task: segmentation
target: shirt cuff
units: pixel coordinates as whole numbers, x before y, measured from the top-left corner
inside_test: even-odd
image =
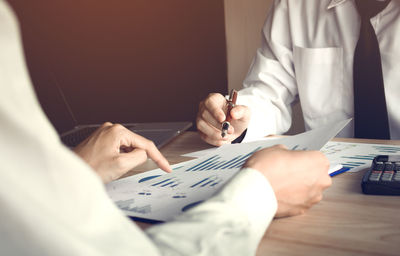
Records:
[[[276,214],[277,208],[277,201],[273,190],[267,178],[258,171],[250,168],[244,168],[218,193],[210,200],[212,201],[216,200],[226,202],[234,206],[237,211],[242,213],[242,215],[247,217],[250,224],[255,232],[264,233],[266,229]]]
[[[247,142],[256,140],[272,134],[277,134],[277,129],[276,125],[275,114],[273,111],[273,107],[271,103],[266,99],[262,99],[261,103],[259,99],[250,95],[246,95],[250,92],[243,90],[239,92],[238,105],[244,105],[248,107],[251,111],[251,115],[249,123],[247,128],[247,132],[242,142]]]
[[[255,255],[258,245],[264,234],[266,229],[276,213],[277,204],[273,190],[266,178],[259,172],[255,170],[246,168],[241,171],[217,193],[205,202],[191,209],[179,216],[173,221],[165,223],[161,225],[155,225],[146,231],[163,255]]]

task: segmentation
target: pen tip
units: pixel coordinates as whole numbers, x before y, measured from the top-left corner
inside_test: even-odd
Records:
[[[222,138],[224,138],[226,135],[226,133],[224,132],[221,133]]]

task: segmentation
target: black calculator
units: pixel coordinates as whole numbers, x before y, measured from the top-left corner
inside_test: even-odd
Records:
[[[363,193],[367,194],[382,195],[400,195],[400,155],[377,155],[373,160],[372,164],[370,168],[363,177],[361,184]]]

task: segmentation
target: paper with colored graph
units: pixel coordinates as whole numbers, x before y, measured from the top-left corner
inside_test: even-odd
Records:
[[[318,150],[340,131],[349,121],[348,120],[314,130],[294,136],[274,140],[264,141],[258,141],[249,143],[228,145],[221,147],[205,156],[197,159],[182,163],[173,166],[174,173],[167,174],[159,170],[152,171],[113,182],[107,185],[107,190],[110,196],[118,206],[122,210],[128,215],[134,217],[162,221],[166,221],[187,210],[210,197],[237,173],[249,157],[255,152],[263,148],[278,144],[282,144],[293,150]]]
[[[321,150],[327,157],[331,163],[341,164],[344,168],[348,168],[350,172],[356,172],[367,168],[371,165],[372,161],[375,156],[380,155],[400,154],[400,146],[391,145],[375,144],[357,143],[335,142],[328,142]]]

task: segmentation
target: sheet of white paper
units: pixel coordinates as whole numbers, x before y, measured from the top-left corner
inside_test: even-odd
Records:
[[[332,163],[331,162],[330,167],[328,171],[329,174],[331,174],[343,168],[343,165],[342,164]]]
[[[321,141],[325,141],[326,138],[331,138],[338,134],[334,132],[337,127],[342,127],[341,129],[346,125],[347,125],[350,120],[346,120],[341,122],[340,122],[333,126],[330,133],[328,133],[326,127],[322,127],[317,129],[293,136],[292,136],[287,139],[294,142],[298,144],[293,145],[294,149],[301,149],[297,146],[304,142],[303,135],[311,132],[318,138],[315,145],[310,144],[308,150],[319,150],[322,146],[317,142]],[[221,148],[229,147],[233,145],[230,144],[219,147],[212,148],[194,152],[189,153],[181,156],[190,157],[194,157],[198,158],[206,155]],[[241,145],[245,144],[258,143],[262,141],[279,141],[283,139],[277,138],[262,138],[256,141],[249,141],[245,143],[237,144],[233,144],[235,145]],[[297,138],[293,138],[297,136]],[[305,137],[307,141],[307,137]]]
[[[208,154],[218,149],[218,147],[215,147],[211,148],[203,150],[193,152],[182,155],[182,156],[187,157],[189,157],[198,158]]]
[[[396,146],[380,144],[353,143],[340,142],[328,142],[321,150],[327,157],[331,163],[339,163],[343,165],[343,167],[351,169],[348,172],[357,172],[366,168],[370,167],[372,161],[375,156],[380,155],[400,154],[400,146]]]
[[[156,169],[154,170],[153,170],[134,175],[128,177],[113,181],[113,182],[106,184],[106,189],[109,195],[112,197],[116,194],[117,194],[121,191],[125,191],[131,189],[132,185],[135,185],[144,181],[147,179],[155,178],[166,174],[166,172],[160,169]],[[195,160],[190,160],[188,161],[182,162],[178,164],[172,165],[171,167],[173,171],[177,170]]]
[[[187,157],[191,157],[198,158],[206,155],[218,149],[218,147],[215,147],[211,148],[203,150],[193,152],[182,155],[182,156]],[[277,139],[279,138],[260,138],[260,139],[256,141],[272,140]],[[251,141],[247,141],[246,143],[252,142],[257,140],[253,140]]]
[[[336,124],[324,127],[294,136],[282,138],[274,140],[258,141],[248,143],[227,145],[219,148],[203,157],[173,166],[175,172],[161,175],[160,170],[156,170],[111,183],[107,186],[107,190],[110,196],[115,202],[127,215],[135,217],[162,221],[166,221],[187,210],[210,197],[235,175],[248,158],[255,152],[263,148],[269,147],[278,144],[282,144],[291,149],[296,150],[318,150],[340,131],[350,120]]]

